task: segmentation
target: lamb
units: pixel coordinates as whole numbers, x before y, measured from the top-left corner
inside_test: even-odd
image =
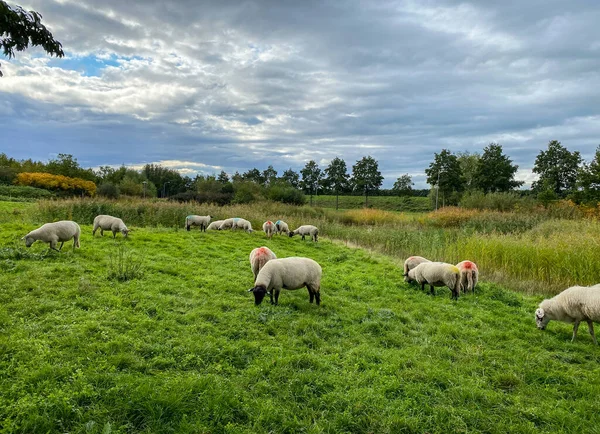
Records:
[[[104,230],[111,230],[113,234],[113,238],[116,238],[116,233],[121,232],[126,238],[130,231],[124,223],[122,219],[115,217],[107,215],[99,215],[94,218],[93,224],[93,234],[94,236],[98,228],[102,237]]]
[[[471,261],[466,260],[461,262],[456,265],[460,272],[460,286],[463,292],[468,293],[469,289],[470,289],[474,295],[474,289],[477,284],[478,280],[478,269],[476,264]]]
[[[318,242],[318,228],[312,225],[305,225],[298,227],[296,230],[289,232],[289,237],[293,237],[294,235],[298,234],[302,236],[302,240],[305,240],[305,236],[308,235],[311,237],[314,242]]]
[[[427,262],[431,262],[431,261],[423,257],[419,256],[410,256],[404,263],[404,274],[403,274],[405,282],[409,282],[411,281],[408,276],[408,272],[412,269],[419,265],[420,263]]]
[[[421,289],[424,290],[425,284],[430,284],[431,295],[435,295],[434,286],[447,286],[452,292],[451,298],[458,300],[460,285],[460,273],[458,268],[454,265],[440,262],[424,262],[408,272],[409,279],[417,281],[421,285]]]
[[[242,218],[234,218],[234,227],[232,228],[238,228],[244,230],[249,233],[252,233],[253,231],[251,223],[249,221]]]
[[[252,271],[254,275],[254,279],[255,281],[259,272],[263,267],[269,260],[276,259],[276,255],[268,247],[262,246],[263,247],[256,248],[251,251],[249,259],[250,261]]]
[[[574,286],[566,289],[551,299],[547,299],[542,301],[535,313],[536,322],[538,329],[544,330],[551,319],[574,324],[571,342],[575,340],[578,328],[581,321],[586,321],[595,346],[598,345],[594,332],[594,322],[600,322],[600,284],[588,287]]]
[[[220,225],[225,221],[223,220],[218,220],[210,223],[206,230],[219,230]]]
[[[275,233],[280,235],[283,233],[289,234],[289,228],[287,223],[281,220],[277,220],[275,223]]]
[[[64,242],[73,239],[73,250],[80,247],[80,237],[81,231],[79,226],[76,222],[64,220],[53,223],[46,223],[39,228],[30,232],[22,238],[26,243],[26,247],[30,247],[36,241],[40,241],[49,243],[49,248],[58,251],[62,249]],[[57,242],[61,242],[60,249],[56,248]]]
[[[188,215],[185,220],[185,226],[187,231],[191,231],[191,226],[199,226],[201,231],[206,231],[212,217],[213,216],[207,215],[208,216]]]
[[[265,295],[269,293],[270,299],[272,304],[277,305],[279,295],[281,288],[292,290],[298,289],[306,286],[309,292],[310,304],[316,299],[316,304],[320,306],[320,284],[322,272],[321,266],[312,259],[301,257],[291,257],[280,259],[273,259],[267,262],[257,275],[254,286],[247,292],[253,292],[255,299],[255,305],[260,305]],[[273,291],[275,296],[273,300]]]
[[[271,239],[275,230],[275,225],[271,220],[264,222],[262,228],[268,238]]]

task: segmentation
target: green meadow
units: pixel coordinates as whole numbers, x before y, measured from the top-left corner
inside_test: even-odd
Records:
[[[483,279],[475,295],[462,296],[457,302],[451,301],[449,289],[438,289],[433,297],[402,281],[401,257],[346,246],[328,236],[326,229],[319,244],[280,236],[268,241],[262,233],[184,231],[182,220],[170,227],[155,222],[180,208],[158,210],[146,213],[147,225],[135,224],[129,239],[93,236],[87,216],[78,216],[82,228],[81,249],[73,250],[71,241],[57,254],[38,242],[28,249],[18,239],[44,221],[51,205],[0,203],[0,433],[306,433],[597,432],[600,421],[597,399],[600,388],[600,353],[584,329],[571,344],[571,325],[552,322],[544,333],[536,329],[533,313],[542,296],[525,294]],[[307,256],[323,266],[322,305],[309,304],[307,290],[282,291],[278,306],[255,305],[247,290],[253,283],[248,258],[251,249],[266,244],[280,257]],[[303,209],[284,209],[291,219],[325,221],[325,213]],[[361,228],[340,218],[325,228]]]

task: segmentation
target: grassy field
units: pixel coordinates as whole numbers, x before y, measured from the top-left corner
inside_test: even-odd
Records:
[[[417,212],[427,212],[432,210],[431,200],[426,197],[373,196],[368,198],[368,205],[373,208],[390,211]],[[365,204],[365,200],[364,196],[339,196],[339,209],[358,209],[363,208]],[[313,206],[327,208],[336,208],[336,197],[328,195],[326,196],[313,196]],[[310,201],[307,197],[307,203]]]
[[[600,353],[584,330],[572,345],[570,325],[552,322],[546,332],[536,330],[533,313],[541,297],[530,297],[484,282],[476,293],[452,302],[447,288],[432,297],[403,282],[397,259],[323,240],[316,244],[282,236],[267,241],[261,233],[187,232],[180,228],[138,227],[129,239],[91,237],[91,225],[82,225],[81,249],[72,252],[68,242],[59,254],[38,243],[26,250],[18,238],[38,225],[32,223],[25,205],[0,205],[0,433],[34,433],[167,433],[307,433],[594,432],[600,424],[597,399],[600,388]],[[280,256],[309,256],[323,265],[322,306],[310,305],[306,290],[282,292],[279,306],[254,306],[252,295],[245,291],[253,285],[247,256],[252,248],[266,244]]]

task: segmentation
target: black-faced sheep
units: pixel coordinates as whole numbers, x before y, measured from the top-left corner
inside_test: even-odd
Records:
[[[304,225],[299,227],[293,231],[289,232],[289,237],[293,237],[294,235],[298,234],[302,236],[302,240],[305,240],[305,236],[310,236],[313,241],[316,242],[318,241],[318,235],[319,231],[318,228],[312,225]]]

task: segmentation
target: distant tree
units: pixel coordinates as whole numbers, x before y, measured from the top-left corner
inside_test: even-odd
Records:
[[[300,182],[301,187],[304,191],[310,195],[310,204],[312,207],[312,200],[313,194],[318,194],[323,178],[323,173],[314,160],[310,160],[301,171],[302,179]]]
[[[383,177],[378,169],[378,162],[370,156],[366,156],[359,160],[353,166],[353,171],[351,179],[355,189],[358,191],[363,191],[365,196],[365,206],[368,206],[368,198],[369,192],[377,191],[383,182]]]
[[[253,182],[259,185],[263,185],[265,181],[265,179],[262,174],[257,168],[253,168],[242,174],[242,176],[244,180]]]
[[[243,175],[241,175],[237,170],[232,177],[232,183],[238,183],[243,181],[244,179]]]
[[[263,177],[265,186],[273,185],[276,180],[277,180],[277,176],[278,172],[274,169],[272,165],[269,165],[268,168],[263,171],[262,176]]]
[[[582,159],[578,151],[571,152],[561,145],[559,141],[553,140],[548,143],[548,149],[539,153],[536,159],[533,172],[539,174],[539,179],[531,185],[533,189],[537,194],[546,189],[552,189],[557,196],[564,197],[566,194],[575,190],[579,170]]]
[[[346,162],[342,159],[338,157],[335,157],[325,170],[325,181],[327,185],[336,195],[336,210],[338,209],[339,197],[339,193],[345,191],[349,188],[350,176],[347,172]]]
[[[226,172],[222,171],[221,171],[217,178],[217,181],[223,184],[225,184],[229,182],[229,177]]]
[[[407,173],[398,178],[394,184],[392,189],[397,192],[398,196],[407,196],[411,195],[412,191],[412,187],[414,184],[410,175]]]
[[[598,146],[593,159],[589,164],[584,164],[579,173],[577,184],[582,189],[581,194],[584,201],[596,203],[600,202],[600,146]]]
[[[508,192],[523,185],[524,182],[515,180],[515,176],[518,169],[517,165],[512,164],[512,160],[507,156],[502,153],[502,146],[496,143],[490,143],[484,150],[482,155],[478,162],[473,181],[474,187],[481,190],[485,193],[494,192]]]
[[[16,51],[23,51],[30,46],[41,46],[48,54],[60,57],[64,56],[61,43],[55,40],[52,34],[41,22],[42,16],[38,13],[34,11],[27,11],[19,6],[9,6],[5,1],[0,0],[0,46],[4,55],[10,58],[14,57]],[[3,75],[0,69],[0,77]]]
[[[49,161],[46,166],[46,172],[57,175],[61,175],[74,178],[79,178],[92,181],[96,181],[95,173],[90,169],[83,169],[79,164],[76,158],[75,158],[70,154],[59,153],[56,158]]]
[[[468,152],[458,152],[457,155],[461,170],[462,176],[464,180],[464,186],[465,190],[470,191],[476,189],[475,183],[475,179],[481,155],[477,153],[472,153]]]
[[[300,188],[300,177],[298,173],[293,170],[294,169],[289,168],[288,170],[284,171],[281,177],[281,180],[287,183],[293,187],[296,188]]]
[[[166,196],[168,191],[169,194],[176,194],[187,190],[187,182],[177,170],[165,167],[158,164],[146,164],[142,170],[142,173],[148,181],[152,182],[159,190],[160,197]]]
[[[430,163],[429,168],[424,170],[427,176],[427,183],[437,188],[438,192],[442,197],[442,203],[445,203],[447,198],[449,203],[458,203],[459,193],[463,191],[465,186],[458,157],[445,148],[439,153],[434,153],[434,161]]]

